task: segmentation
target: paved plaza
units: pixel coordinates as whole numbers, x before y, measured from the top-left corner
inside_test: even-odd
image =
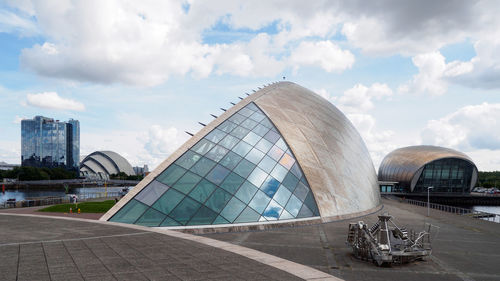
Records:
[[[429,222],[439,227],[439,232],[433,242],[433,256],[427,260],[404,265],[397,265],[387,268],[376,267],[373,263],[353,259],[351,248],[346,245],[348,223],[362,220],[370,226],[378,220],[377,215],[381,212],[388,212],[395,217],[398,225],[421,231],[426,220],[427,209],[390,200],[383,199],[384,208],[378,213],[355,219],[317,225],[277,229],[268,231],[212,234],[206,236],[257,250],[299,263],[313,267],[346,280],[500,280],[500,267],[498,263],[500,259],[500,224],[465,217],[433,210]]]
[[[198,236],[172,231],[166,231],[136,226],[123,226],[118,224],[68,218],[57,219],[44,216],[22,215],[0,215],[0,280],[303,280],[335,280],[331,275],[347,280],[500,280],[500,268],[496,265],[500,257],[500,224],[432,210],[430,219],[425,216],[428,209],[401,203],[393,200],[382,199],[383,209],[377,213],[354,219],[317,225],[282,228],[264,231],[213,234]],[[398,225],[420,230],[427,221],[440,228],[433,242],[433,256],[423,261],[389,267],[377,267],[371,263],[354,259],[349,248],[345,243],[348,222],[362,220],[372,226],[380,212],[388,212],[395,216]]]
[[[30,216],[8,215],[0,215],[0,280],[147,280],[301,280],[303,279],[281,270],[233,252],[238,250],[284,267],[294,267],[292,263],[249,249],[191,235],[175,232],[179,237],[149,231],[143,227],[132,228],[113,225],[109,223]],[[312,279],[316,277],[328,278],[328,275],[316,270],[303,267],[306,279]],[[216,247],[206,244],[212,242],[220,243]],[[192,240],[199,240],[206,243],[200,243]]]

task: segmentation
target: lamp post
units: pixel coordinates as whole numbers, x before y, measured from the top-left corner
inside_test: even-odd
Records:
[[[427,202],[427,215],[429,218],[430,214],[430,202],[429,197],[430,199],[429,195],[430,189],[431,189],[435,188],[433,186],[429,186],[427,192],[427,196],[428,194],[427,199],[428,199]]]

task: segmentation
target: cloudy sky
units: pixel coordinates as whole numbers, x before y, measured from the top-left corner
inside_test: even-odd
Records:
[[[439,145],[461,150],[473,158],[480,170],[500,170],[500,6],[498,1],[331,1],[272,1],[191,1],[91,1],[58,1],[0,0],[0,161],[20,164],[20,119],[41,115],[63,120],[73,118],[81,121],[81,155],[98,150],[113,150],[125,156],[134,165],[156,166],[189,137],[184,131],[197,132],[201,127],[197,122],[209,123],[212,119],[211,114],[221,114],[220,107],[227,108],[246,92],[268,83],[286,78],[318,93],[341,109],[360,131],[371,153],[376,168],[387,153],[399,147],[420,144]]]

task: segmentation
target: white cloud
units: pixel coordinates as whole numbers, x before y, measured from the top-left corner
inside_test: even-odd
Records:
[[[178,130],[174,127],[164,128],[158,125],[152,125],[149,130],[148,134],[148,138],[144,146],[147,152],[157,161],[162,161],[164,160],[181,145],[183,144],[186,139],[186,137],[180,135]]]
[[[484,149],[493,150],[500,150],[500,104],[496,104],[482,103],[484,104],[466,106],[437,120],[430,120],[427,125],[421,133],[422,140],[424,144],[430,144],[454,148],[465,151],[471,151]]]
[[[354,55],[350,51],[342,49],[331,41],[324,41],[312,42],[304,41],[299,44],[298,47],[293,50],[290,59],[290,63],[297,68],[304,65],[318,65],[326,71],[329,72],[339,72],[351,68],[354,63],[355,59]]]
[[[343,95],[336,100],[343,111],[349,113],[358,113],[365,112],[374,108],[373,100],[379,100],[384,97],[388,97],[393,94],[392,90],[389,88],[387,84],[375,83],[368,87],[361,84],[357,84],[352,88],[345,91]]]
[[[421,54],[412,58],[413,63],[420,71],[407,83],[400,86],[399,90],[402,92],[423,93],[433,95],[441,95],[446,93],[450,79],[473,71],[474,67],[471,62],[453,61],[449,63],[445,63],[445,57],[439,52],[430,52],[432,53]]]
[[[85,111],[85,105],[77,101],[60,97],[56,92],[42,92],[44,93],[32,94],[27,94],[26,101],[26,105],[40,108],[62,110],[81,111]]]
[[[0,10],[0,32],[17,33],[23,36],[30,36],[37,35],[39,31],[35,23],[32,21],[25,15],[20,14],[20,15],[4,10]]]

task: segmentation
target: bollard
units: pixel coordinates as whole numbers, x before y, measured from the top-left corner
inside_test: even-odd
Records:
[[[79,207],[78,210],[78,214],[82,213],[81,212]]]
[[[72,213],[72,208],[70,206],[69,213]]]

